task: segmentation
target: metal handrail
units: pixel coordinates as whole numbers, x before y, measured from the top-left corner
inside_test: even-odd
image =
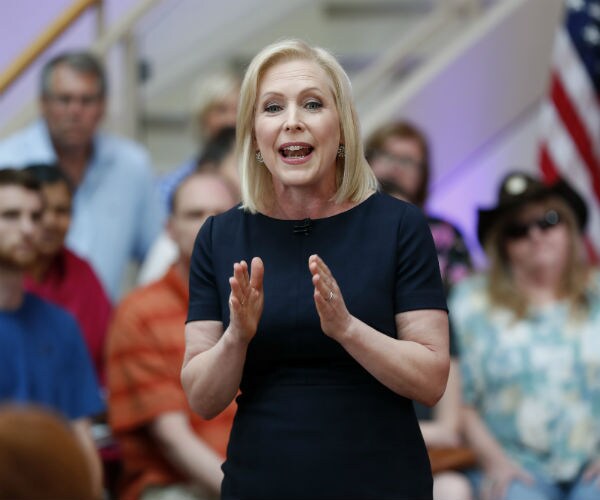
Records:
[[[162,0],[140,0],[137,4],[128,11],[114,26],[110,28],[97,39],[90,47],[90,51],[100,56],[105,55],[108,50],[116,43],[125,38],[131,31],[139,19]],[[0,132],[0,136],[4,136],[9,134],[18,130],[34,119],[37,114],[37,104],[34,100],[24,106],[18,113],[7,121]],[[134,92],[131,87],[136,84],[132,82],[126,85],[128,96],[128,102],[133,105],[135,102]],[[130,69],[135,67],[134,61],[127,61]],[[100,0],[85,0],[89,3],[97,2]]]
[[[434,34],[461,9],[475,11],[482,0],[439,0],[438,6],[410,32],[392,45],[362,71],[353,78],[353,90],[356,97],[359,101],[367,97],[370,87],[383,79],[387,79],[399,64],[417,50],[422,43]],[[126,101],[133,111],[137,111],[137,92],[135,75],[131,72],[136,66],[134,58],[135,50],[132,45],[135,41],[131,34],[138,20],[162,0],[139,0],[137,4],[112,27],[90,46],[91,51],[102,57],[115,43],[122,41],[125,44],[129,68],[125,85],[125,91],[128,97]],[[37,105],[33,102],[29,102],[20,112],[5,123],[0,132],[0,136],[16,131],[34,118],[37,112]],[[81,0],[80,3],[93,4],[100,0]],[[135,129],[132,123],[126,129]],[[133,113],[126,114],[133,120]]]
[[[0,95],[29,67],[29,65],[38,58],[43,51],[47,48],[90,7],[95,6],[101,7],[102,0],[78,0],[68,8],[28,47],[8,67],[0,76]],[[99,21],[98,26],[103,25]]]
[[[395,71],[397,67],[419,48],[424,43],[444,27],[447,22],[458,16],[477,16],[483,13],[482,0],[438,0],[436,7],[408,33],[393,43],[358,74],[353,77],[353,93],[358,101],[367,95],[370,89]]]
[[[352,83],[354,95],[356,99],[361,99],[373,85],[375,85],[392,72],[397,65],[408,57],[424,42],[444,26],[452,14],[452,9],[445,4],[441,4],[430,13],[420,22],[406,35],[393,44],[377,58],[355,75]]]
[[[141,0],[123,16],[117,24],[109,29],[91,46],[91,50],[97,54],[102,55],[106,53],[113,45],[121,40],[126,34],[130,32],[140,18],[142,17],[157,4],[163,0]]]

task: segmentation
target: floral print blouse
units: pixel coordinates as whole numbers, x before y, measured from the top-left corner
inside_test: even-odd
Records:
[[[436,217],[428,216],[427,219],[434,242],[436,248],[441,275],[446,292],[454,285],[470,274],[472,267],[469,251],[459,230],[448,222]]]
[[[518,319],[508,310],[491,307],[487,297],[485,276],[474,276],[465,280],[454,289],[449,302],[452,321],[459,347],[464,401],[475,408],[490,431],[511,459],[527,470],[544,474],[558,481],[572,481],[590,460],[599,458],[600,430],[600,273],[594,272],[589,288],[589,309],[577,319],[566,302],[559,302],[543,307],[531,308],[525,318]]]

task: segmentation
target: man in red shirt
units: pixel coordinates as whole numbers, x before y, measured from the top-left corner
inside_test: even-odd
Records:
[[[31,165],[27,168],[41,183],[45,205],[42,220],[42,232],[36,244],[38,257],[25,279],[25,287],[29,291],[68,310],[76,319],[82,332],[96,371],[100,384],[104,386],[104,343],[111,312],[111,304],[96,274],[87,262],[65,247],[64,242],[71,222],[72,204],[72,191],[70,181],[57,165]]]
[[[187,314],[190,259],[196,235],[207,217],[224,211],[233,206],[236,201],[226,182],[215,174],[195,173],[182,182],[173,195],[168,231],[179,248],[180,257],[164,277],[129,294],[117,308],[109,331],[107,355],[107,384],[109,396],[109,422],[121,446],[123,465],[123,489],[119,497],[123,500],[177,498],[181,500],[218,498],[223,474],[220,467],[224,459],[235,408],[235,402],[210,422],[203,420],[190,409],[180,382],[180,372],[185,350],[184,326]]]

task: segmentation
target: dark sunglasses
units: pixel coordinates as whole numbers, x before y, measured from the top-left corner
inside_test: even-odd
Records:
[[[525,223],[515,223],[507,225],[504,230],[504,236],[510,239],[520,239],[528,236],[532,228],[536,227],[543,232],[547,231],[549,229],[554,227],[561,222],[561,218],[558,212],[554,210],[548,210],[541,218]]]

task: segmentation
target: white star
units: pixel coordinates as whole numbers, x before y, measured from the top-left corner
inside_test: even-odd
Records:
[[[505,188],[508,194],[515,196],[521,194],[526,190],[527,186],[527,180],[522,175],[516,174],[508,179],[505,184]]]
[[[587,42],[591,44],[596,45],[600,44],[600,30],[596,26],[592,25],[587,25],[583,31],[583,37]]]
[[[567,6],[568,8],[576,11],[580,11],[583,9],[584,5],[584,0],[567,0]]]

